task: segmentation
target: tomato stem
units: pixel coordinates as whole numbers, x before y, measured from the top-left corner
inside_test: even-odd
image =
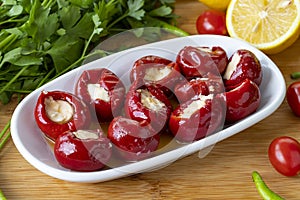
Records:
[[[285,200],[277,194],[271,190],[269,188],[265,183],[260,175],[257,171],[253,171],[252,174],[252,178],[254,182],[259,193],[264,200]]]
[[[290,75],[290,76],[292,79],[296,79],[300,78],[300,72],[295,72]]]

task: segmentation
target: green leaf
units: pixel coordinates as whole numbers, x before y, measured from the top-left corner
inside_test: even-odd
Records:
[[[67,29],[67,34],[70,35],[71,35],[74,37],[78,37],[86,39],[90,38],[89,37],[92,33],[94,29],[94,24],[92,20],[92,17],[93,13],[86,13],[81,19],[75,26],[68,30]]]
[[[80,58],[81,54],[84,44],[83,40],[80,39],[76,37],[73,37],[69,35],[64,35],[54,42],[52,48],[47,51],[47,52],[51,57],[54,63],[55,68],[57,73],[61,72],[62,71],[68,66],[75,62],[76,60]]]
[[[42,64],[42,58],[34,56],[35,55],[23,55],[22,52],[22,48],[20,47],[15,49],[14,49],[5,54],[3,59],[0,65],[0,69],[6,62],[16,65],[21,66],[34,65],[38,65]]]
[[[93,5],[93,0],[69,0],[70,2],[81,7],[82,8],[88,8]]]
[[[161,4],[171,4],[175,3],[175,0],[160,0]]]
[[[162,17],[169,15],[172,13],[172,8],[169,7],[165,5],[162,6],[151,11],[149,13],[150,16],[155,17],[155,16]]]
[[[23,7],[20,5],[16,5],[12,6],[12,7],[9,11],[7,15],[11,17],[13,16],[17,16],[21,14],[23,11]]]
[[[35,42],[37,42],[37,45],[40,45],[54,33],[55,33],[58,27],[58,14],[56,13],[50,14],[50,8],[46,9],[42,7],[40,2],[36,0],[30,12],[30,17],[24,28],[30,37],[31,35]]]
[[[127,3],[129,11],[128,15],[138,20],[141,20],[145,13],[145,11],[141,8],[143,8],[144,2],[143,0],[129,0]]]
[[[81,18],[81,14],[80,9],[78,6],[70,5],[71,6],[64,7],[58,11],[58,14],[65,29],[69,29],[73,27],[79,20]]]
[[[40,82],[43,78],[44,77],[38,77],[40,78],[28,79],[24,80],[24,81],[23,85],[22,90],[32,90],[36,89]]]
[[[2,0],[2,6],[8,6],[6,5],[12,6],[17,4],[17,1],[15,0]]]
[[[0,102],[4,105],[8,104],[11,98],[13,93],[11,92],[4,92],[0,93]]]

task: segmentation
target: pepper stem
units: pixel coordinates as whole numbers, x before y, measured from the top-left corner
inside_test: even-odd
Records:
[[[252,178],[254,182],[259,193],[264,200],[285,200],[277,194],[271,190],[269,188],[265,183],[259,173],[255,171],[253,171],[252,174]]]
[[[290,75],[290,76],[292,79],[296,79],[300,78],[300,72],[295,72]]]

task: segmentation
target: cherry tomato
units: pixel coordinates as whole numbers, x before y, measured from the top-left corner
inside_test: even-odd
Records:
[[[300,81],[298,81],[291,84],[290,84],[287,90],[286,97],[287,97],[287,101],[291,109],[295,115],[300,117]]]
[[[300,171],[300,143],[295,139],[291,137],[287,136],[280,136],[282,137],[275,138],[271,143],[269,147],[268,152],[269,159],[271,163],[276,170],[283,175],[288,176],[293,176],[297,175]]]
[[[226,16],[225,12],[214,10],[206,10],[208,11],[204,11],[197,19],[196,24],[197,32],[200,34],[207,34],[224,35],[228,35],[226,25]]]

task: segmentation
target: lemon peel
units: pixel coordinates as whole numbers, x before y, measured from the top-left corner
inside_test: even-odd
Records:
[[[200,2],[212,9],[220,10],[225,11],[227,8],[230,2],[230,0],[199,0],[199,2]]]

